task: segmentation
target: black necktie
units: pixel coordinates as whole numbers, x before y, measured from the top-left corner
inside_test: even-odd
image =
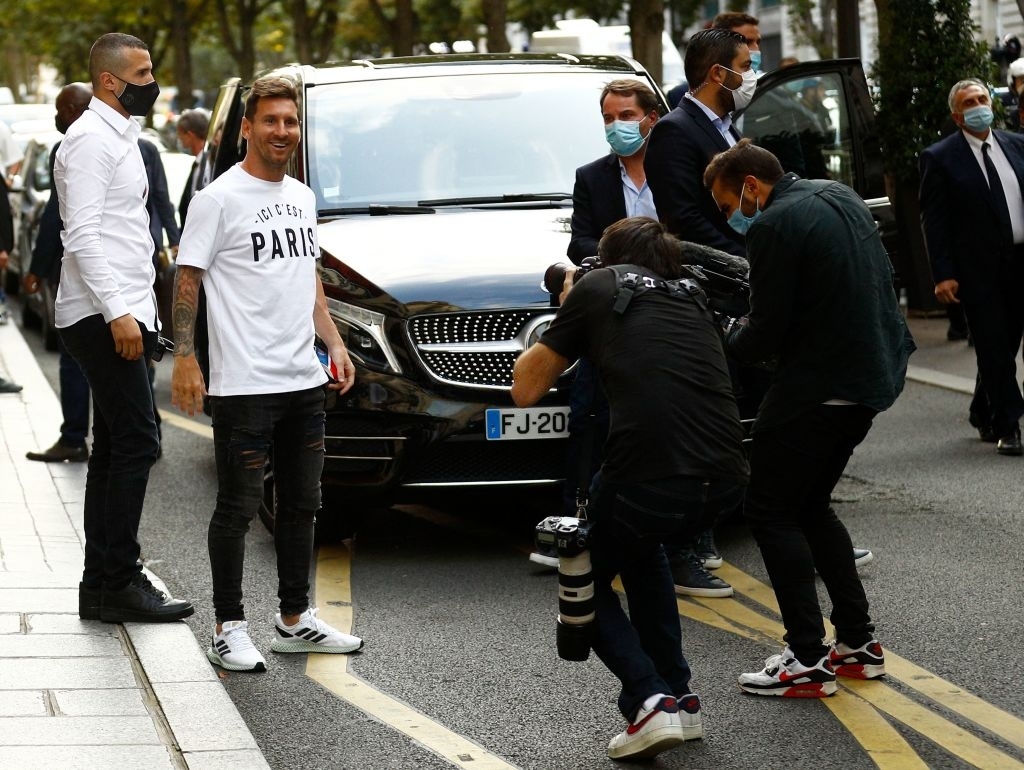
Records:
[[[990,142],[983,142],[983,160],[988,180],[992,203],[1000,223],[1004,241],[1008,246],[1013,244],[1013,235],[1009,211],[1004,191],[997,171],[990,155]]]

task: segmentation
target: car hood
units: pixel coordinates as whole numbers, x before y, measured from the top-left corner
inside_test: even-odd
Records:
[[[445,304],[454,309],[478,309],[548,305],[551,296],[540,287],[546,268],[555,262],[568,262],[565,254],[569,242],[571,209],[566,207],[537,209],[440,209],[434,214],[387,215],[383,216],[350,215],[320,222],[317,232],[321,248],[347,265],[395,299],[407,306]]]

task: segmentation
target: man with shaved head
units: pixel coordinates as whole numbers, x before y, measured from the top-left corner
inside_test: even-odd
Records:
[[[132,35],[111,32],[100,37],[91,48],[89,66],[93,95],[87,110],[69,127],[56,155],[53,177],[63,226],[64,255],[54,317],[63,344],[82,368],[92,391],[94,403],[92,455],[89,462],[84,505],[85,561],[79,596],[79,617],[114,622],[158,622],[179,620],[194,613],[190,602],[172,599],[151,584],[139,565],[140,548],[137,535],[150,469],[160,449],[153,400],[148,378],[148,362],[157,347],[159,328],[154,291],[153,244],[146,207],[148,192],[147,176],[138,144],[141,126],[131,118],[148,114],[159,93],[147,44]]]

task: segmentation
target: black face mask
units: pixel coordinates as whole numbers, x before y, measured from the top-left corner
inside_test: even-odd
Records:
[[[61,134],[65,134],[69,126],[69,124],[65,122],[61,119],[60,115],[55,115],[55,127]]]
[[[121,94],[116,97],[120,103],[131,116],[144,117],[152,108],[160,92],[159,84],[154,80],[144,85],[137,85],[124,80],[115,75],[113,76],[126,84]]]

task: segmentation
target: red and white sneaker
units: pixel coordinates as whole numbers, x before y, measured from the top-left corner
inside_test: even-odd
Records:
[[[684,742],[686,738],[681,722],[677,702],[673,696],[664,695],[650,708],[641,707],[632,723],[622,732],[612,738],[607,751],[608,756],[613,759],[651,758]]]
[[[829,662],[829,655],[824,656],[813,666],[806,666],[800,663],[787,646],[781,652],[766,659],[763,671],[740,674],[738,681],[742,690],[751,694],[789,697],[814,698],[826,697],[837,692],[836,675]]]
[[[841,642],[835,642],[830,652],[829,660],[837,676],[860,679],[876,679],[882,677],[885,673],[884,653],[879,642],[874,639],[857,648],[852,648]]]

